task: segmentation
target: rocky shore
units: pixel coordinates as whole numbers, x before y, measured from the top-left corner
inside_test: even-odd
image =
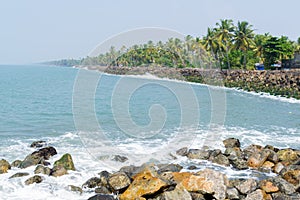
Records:
[[[262,92],[268,93],[275,95],[300,99],[300,70],[295,69],[293,70],[222,70],[224,71],[216,70],[207,70],[196,68],[181,68],[159,67],[152,66],[146,67],[111,67],[89,66],[84,66],[86,68],[92,70],[97,70],[112,74],[125,75],[136,75],[151,74],[161,78],[167,78],[187,81],[220,86],[239,88],[247,91]],[[83,66],[78,66],[78,68],[82,68]]]
[[[121,168],[117,171],[100,171],[96,177],[92,177],[82,183],[78,183],[74,182],[74,185],[69,185],[69,190],[79,194],[89,191],[94,191],[89,200],[133,200],[137,199],[142,200],[206,200],[214,199],[221,200],[230,199],[261,200],[265,199],[270,200],[296,200],[300,199],[300,150],[288,148],[284,149],[279,149],[269,145],[263,146],[252,144],[242,149],[239,139],[229,138],[223,141],[225,151],[204,147],[200,149],[189,149],[186,147],[179,149],[175,153],[174,162],[163,164],[146,163],[141,166],[126,166]],[[53,146],[48,146],[45,141],[38,141],[31,144],[31,147],[36,150],[24,158],[24,160],[16,160],[11,163],[3,159],[0,160],[0,175],[8,172],[11,168],[20,169],[35,166],[34,173],[35,175],[26,179],[23,187],[27,187],[32,184],[39,184],[49,177],[68,176],[68,171],[72,170],[76,170],[72,157],[69,153],[65,154],[51,165],[49,158],[57,154],[57,150]],[[197,161],[205,160],[221,166],[225,166],[237,170],[246,170],[257,171],[271,175],[265,177],[233,178],[229,178],[226,172],[216,170],[209,168],[199,170],[201,163],[184,167],[174,163],[179,157],[185,157],[190,160]],[[13,179],[30,175],[29,173],[19,172],[8,178]]]

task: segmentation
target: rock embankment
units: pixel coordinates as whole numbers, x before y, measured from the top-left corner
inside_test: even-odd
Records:
[[[253,200],[277,200],[281,199],[288,200],[293,200],[300,199],[300,151],[295,149],[288,148],[284,149],[279,149],[269,145],[263,146],[252,144],[243,149],[241,147],[240,140],[233,138],[229,138],[223,141],[225,151],[207,148],[195,149],[182,148],[176,151],[176,155],[173,163],[161,164],[147,163],[140,166],[127,166],[123,167],[118,171],[102,171],[95,177],[90,178],[80,186],[76,186],[78,183],[69,186],[69,190],[76,192],[80,195],[84,192],[94,192],[94,195],[88,200],[112,200],[116,199],[123,200],[130,200],[134,199],[145,200],[173,200],[177,199],[192,200],[210,200],[212,199],[223,200],[227,199],[232,200],[238,199]],[[23,161],[18,161],[19,165],[14,167],[24,167],[23,163],[33,163],[37,166],[34,171],[35,175],[27,179],[24,183],[24,188],[33,183],[39,184],[49,176],[67,176],[68,170],[75,170],[71,154],[64,154],[59,160],[55,161],[52,169],[48,167],[49,163],[47,160],[56,152],[55,147],[42,147],[26,157]],[[225,172],[216,170],[209,168],[199,169],[204,162],[192,162],[196,164],[189,166],[180,166],[175,160],[181,157],[186,157],[191,160],[195,161],[205,160],[223,166],[229,167],[235,170],[259,171],[270,176],[259,176],[244,178],[230,178]],[[7,173],[13,165],[2,158],[0,165],[1,173]],[[19,172],[8,178],[10,179],[29,175],[29,173]],[[38,157],[41,162],[36,162]]]
[[[239,88],[248,91],[263,92],[286,97],[292,97],[300,100],[300,70],[295,69],[291,70],[222,70],[224,71],[216,70],[207,70],[196,68],[181,68],[159,67],[149,66],[151,67],[105,67],[89,66],[87,69],[103,71],[110,74],[127,75],[142,75],[148,73],[161,78],[167,78],[187,81],[201,83],[205,84]]]

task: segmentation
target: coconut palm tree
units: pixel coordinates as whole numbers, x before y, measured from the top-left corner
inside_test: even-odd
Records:
[[[241,21],[239,21],[236,28],[234,32],[234,38],[233,36],[234,43],[233,47],[234,49],[242,51],[243,55],[243,63],[244,69],[246,69],[247,59],[247,52],[249,49],[253,49],[255,45],[254,42],[254,30],[252,29],[252,25],[249,25],[249,23],[245,21],[239,22]]]

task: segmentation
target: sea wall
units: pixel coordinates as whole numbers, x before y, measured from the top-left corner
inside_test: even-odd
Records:
[[[161,78],[167,78],[214,85],[239,88],[247,91],[264,92],[276,95],[300,99],[300,69],[286,70],[219,70],[211,69],[213,70],[208,70],[196,68],[181,68],[159,67],[103,67],[98,67],[92,66],[86,68],[90,69],[103,71],[107,73],[122,75],[134,75],[151,74]]]

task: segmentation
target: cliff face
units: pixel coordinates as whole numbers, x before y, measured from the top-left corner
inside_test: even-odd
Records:
[[[277,95],[299,99],[300,99],[300,69],[286,70],[266,70],[262,71],[258,70],[207,70],[195,68],[180,68],[158,67],[109,67],[104,70],[97,69],[107,73],[123,75],[140,75],[148,73],[161,78],[167,78],[187,81],[200,83],[230,87],[234,87],[248,91],[263,92],[269,93],[273,95]]]

